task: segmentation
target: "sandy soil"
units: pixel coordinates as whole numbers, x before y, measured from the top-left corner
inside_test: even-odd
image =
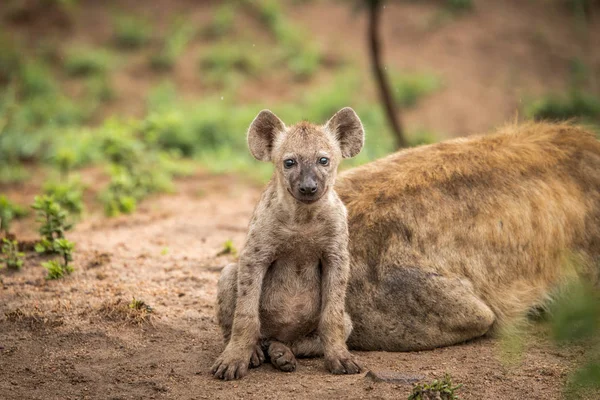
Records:
[[[87,193],[89,213],[68,237],[76,242],[75,273],[62,281],[45,281],[41,258],[30,252],[21,273],[0,272],[0,399],[62,399],[341,398],[406,398],[412,385],[375,382],[364,376],[332,376],[325,371],[322,359],[301,360],[295,374],[278,373],[269,364],[253,371],[241,382],[223,382],[213,379],[207,371],[224,346],[215,322],[213,305],[219,271],[233,256],[217,256],[226,240],[231,239],[239,250],[243,245],[246,225],[260,189],[228,176],[212,177],[201,174],[178,182],[178,194],[147,199],[133,216],[105,220],[93,205],[94,193]],[[390,2],[384,14],[383,33],[386,63],[392,68],[433,71],[441,75],[445,87],[402,116],[408,128],[425,127],[452,136],[481,132],[512,119],[526,97],[565,88],[572,59],[579,58],[589,64],[592,76],[600,76],[600,52],[593,50],[593,38],[600,36],[599,17],[588,22],[588,36],[582,36],[577,24],[558,3],[545,0],[475,0],[475,11],[449,18],[439,14],[439,5],[436,1]],[[586,349],[575,347],[557,349],[548,340],[543,327],[537,324],[520,361],[509,365],[501,362],[498,339],[485,338],[454,347],[414,353],[357,353],[360,360],[369,370],[397,372],[430,380],[447,373],[464,385],[459,394],[464,399],[558,399],[568,374]],[[342,2],[312,2],[294,6],[292,19],[313,34],[328,55],[358,61],[367,80],[369,73],[364,31],[365,17]],[[41,38],[65,47],[78,44],[105,44],[111,42],[111,6],[87,0],[71,24],[61,24],[42,12],[27,24],[13,23],[4,27],[19,35],[33,52]],[[99,115],[143,115],[145,94],[166,76],[147,69],[146,54],[140,52],[111,76],[120,96]],[[297,99],[306,89],[327,81],[331,72],[326,70],[309,83],[292,82],[284,73],[248,81],[239,91],[239,100],[270,104]],[[155,0],[151,5],[131,0],[118,2],[133,12],[142,12],[164,29],[175,14],[183,13],[199,26],[209,21],[215,2],[182,0]],[[185,98],[201,98],[209,90],[197,76],[197,52],[209,44],[202,40],[194,42],[169,76]],[[29,205],[38,191],[43,175],[34,174],[33,182],[0,190],[15,202]],[[126,307],[133,297],[143,300],[155,310],[144,323]],[[35,228],[30,220],[15,224],[15,232],[20,239],[34,238]],[[81,174],[94,189],[105,176],[91,170]],[[254,37],[266,34],[249,25]]]
[[[0,399],[142,399],[153,398],[192,399],[215,398],[406,398],[412,385],[373,381],[364,375],[336,376],[327,373],[321,359],[300,360],[296,373],[282,373],[267,365],[251,371],[242,381],[224,382],[214,379],[207,371],[224,346],[215,321],[213,305],[219,271],[233,256],[217,256],[225,240],[232,239],[238,249],[243,246],[246,226],[260,189],[227,176],[212,177],[201,174],[178,183],[178,194],[148,199],[134,216],[106,220],[94,209],[69,237],[77,243],[74,274],[61,281],[45,281],[40,257],[29,252],[23,271],[15,273],[2,271],[0,289]],[[502,364],[498,339],[485,338],[461,345],[429,351],[409,353],[359,352],[357,357],[369,370],[392,371],[429,381],[450,372],[455,381],[465,384],[460,393],[463,399],[558,399],[569,371],[583,353],[583,348],[556,349],[548,340],[542,326],[537,326],[520,361],[512,364]],[[130,318],[127,306],[133,297],[143,300],[154,309],[146,322]],[[21,237],[33,237],[31,220],[17,224],[15,231]],[[22,200],[27,201],[34,191],[21,187]]]

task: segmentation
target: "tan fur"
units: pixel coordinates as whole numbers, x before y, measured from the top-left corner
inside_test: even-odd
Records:
[[[361,369],[346,347],[346,341],[352,329],[350,319],[345,313],[345,296],[349,270],[347,215],[345,207],[333,189],[338,165],[342,158],[356,155],[362,146],[364,133],[359,119],[351,109],[342,109],[324,126],[317,126],[304,122],[288,128],[269,110],[262,111],[252,123],[248,132],[249,149],[257,159],[274,162],[275,174],[263,193],[251,219],[247,240],[238,264],[229,265],[223,271],[218,284],[217,315],[227,346],[212,368],[213,375],[222,379],[238,379],[245,375],[249,366],[259,366],[265,359],[264,350],[275,367],[283,371],[293,371],[296,366],[295,356],[311,356],[324,355],[327,368],[334,373],[358,373]],[[284,160],[294,160],[295,164],[287,169]],[[302,192],[307,188],[315,189],[309,193]],[[325,157],[327,164],[319,163]]]
[[[399,152],[385,158],[351,170],[341,176],[335,188],[348,209],[349,219],[351,270],[346,303],[354,327],[348,343],[354,349],[395,351],[425,349],[461,342],[487,333],[493,326],[506,324],[547,300],[557,286],[578,272],[597,282],[600,259],[600,142],[584,129],[566,124],[532,123],[508,126],[495,134],[465,138]],[[564,260],[576,256],[582,268],[574,272]]]

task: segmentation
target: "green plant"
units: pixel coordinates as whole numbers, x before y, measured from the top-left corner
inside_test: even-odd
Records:
[[[442,85],[440,78],[436,75],[429,73],[394,73],[391,78],[393,94],[398,105],[404,108],[410,108],[416,106],[421,98],[425,97],[440,89]]]
[[[23,217],[27,215],[27,212],[24,208],[13,203],[4,195],[0,195],[0,231],[3,231],[8,236],[10,229],[10,225],[13,219],[18,219]]]
[[[445,7],[451,11],[452,12],[460,12],[469,10],[473,9],[473,1],[471,0],[446,0],[446,2]]]
[[[15,240],[11,240],[3,237],[2,242],[2,249],[1,249],[3,257],[2,260],[5,264],[8,269],[18,270],[22,267],[23,263],[24,253],[18,251],[18,242]]]
[[[321,63],[322,59],[321,52],[317,45],[313,42],[286,17],[281,6],[281,3],[275,0],[265,0],[253,1],[245,0],[243,3],[257,16],[259,21],[265,25],[280,45],[282,50],[277,57],[278,61],[286,65],[294,75],[296,79],[304,80],[312,76]]]
[[[147,43],[150,38],[152,29],[146,20],[135,16],[127,15],[118,15],[114,21],[114,38],[115,42],[119,47],[127,49],[133,49],[138,48]]]
[[[203,33],[206,37],[211,38],[219,38],[227,34],[232,30],[235,17],[236,8],[235,5],[236,4],[226,3],[221,5],[215,10],[213,18],[210,24],[206,28]]]
[[[65,272],[62,266],[59,261],[54,260],[50,260],[52,261],[43,262],[42,265],[47,271],[47,275],[46,278],[48,280],[52,280],[62,278],[65,274]]]
[[[60,252],[55,243],[57,239],[64,239],[64,232],[71,229],[72,225],[67,223],[68,214],[52,196],[43,195],[35,197],[32,207],[36,211],[37,217],[36,221],[42,224],[40,225],[39,232],[42,238],[40,242],[35,245],[35,251],[42,253],[55,253]]]
[[[600,390],[600,296],[597,291],[589,282],[577,281],[569,284],[560,291],[550,309],[552,337],[558,346],[567,346],[573,343],[584,345],[587,350],[585,358],[571,374],[569,378],[565,389],[567,397],[579,398],[578,394],[587,389]]]
[[[82,123],[89,115],[91,110],[85,102],[79,102],[70,99],[58,92],[33,91],[27,96],[16,82],[0,93],[0,159],[7,160],[9,164],[15,164],[22,160],[35,161],[45,157],[51,149],[50,143],[60,140],[60,129]],[[4,161],[1,166],[5,165]]]
[[[598,5],[598,0],[560,0],[568,6],[575,17],[580,23],[585,23],[587,19],[591,18],[593,8]]]
[[[417,129],[409,132],[407,137],[408,145],[411,147],[436,143],[438,140],[439,135],[429,130],[425,129]]]
[[[230,239],[229,239],[225,241],[223,245],[223,249],[217,254],[218,256],[225,255],[231,255],[235,256],[237,254],[237,250],[233,243],[234,242]]]
[[[316,72],[320,65],[322,57],[321,52],[316,46],[307,46],[304,51],[296,52],[292,52],[287,55],[287,63],[288,67],[296,79],[301,80],[305,80],[311,77]]]
[[[47,67],[40,62],[28,61],[20,68],[20,79],[21,93],[26,97],[33,97],[43,95],[52,95],[57,94],[58,90],[53,77]]]
[[[196,28],[188,22],[181,20],[177,20],[173,24],[163,42],[159,51],[152,53],[150,60],[150,66],[156,70],[168,70],[172,68],[178,58],[183,52],[195,34],[196,32]]]
[[[141,140],[139,133],[139,124],[125,124],[113,120],[106,128],[111,132],[103,138],[100,146],[107,160],[111,162],[110,174],[111,180],[107,188],[101,193],[100,197],[105,207],[105,213],[111,217],[123,213],[129,213],[135,210],[137,201],[152,193],[159,192],[172,191],[172,176],[176,173],[171,162],[177,155],[163,152],[156,148],[156,142],[150,137],[145,137],[145,141]]]
[[[260,21],[266,25],[270,29],[276,29],[277,25],[282,25],[284,21],[283,11],[279,2],[275,0],[260,0],[255,2],[248,0],[246,0],[246,4],[253,6],[255,11],[258,15]]]
[[[120,214],[129,214],[135,211],[137,206],[137,199],[143,197],[130,175],[120,170],[113,169],[110,182],[106,189],[101,193],[100,198],[104,206],[105,214],[108,216],[116,216]]]
[[[0,31],[0,83],[4,84],[10,82],[12,78],[18,73],[21,67],[22,60],[18,44],[4,32]]]
[[[145,303],[143,300],[137,299],[134,296],[129,304],[129,308],[133,310],[144,311],[150,313],[154,312],[153,311],[152,307]]]
[[[53,260],[42,263],[42,266],[47,269],[48,273],[46,279],[50,280],[54,279],[58,279],[73,272],[74,271],[73,267],[69,264],[73,259],[72,257],[74,248],[74,243],[62,238],[54,240],[54,251],[60,255],[61,259],[59,260]]]
[[[51,181],[46,183],[43,188],[44,194],[52,198],[65,210],[70,214],[78,216],[82,213],[84,208],[83,201],[83,187],[80,181],[75,179],[70,179],[63,182],[53,182]]]
[[[110,79],[107,75],[103,74],[99,74],[101,75],[92,76],[87,80],[86,85],[87,90],[89,95],[93,100],[97,100],[101,102],[108,102],[112,100],[116,97],[115,89],[111,84]]]
[[[29,173],[23,165],[11,162],[0,165],[0,184],[9,184],[20,183],[26,181],[30,177]]]
[[[576,89],[572,89],[565,95],[559,95],[551,94],[534,101],[526,106],[526,114],[530,117],[536,120],[566,120],[576,118],[584,121],[600,123],[600,98],[594,95],[586,93]]]
[[[462,384],[454,385],[451,377],[449,374],[445,374],[444,378],[439,380],[437,378],[428,384],[418,384],[414,386],[411,394],[409,395],[408,400],[427,400],[431,399],[450,400],[458,400],[460,399],[455,393],[458,389],[462,387]]]
[[[69,174],[75,164],[77,155],[75,153],[71,148],[60,148],[53,157],[53,161],[56,165],[60,171],[61,177],[64,180],[68,179]]]
[[[51,144],[59,140],[62,132],[57,130],[83,122],[89,115],[91,110],[86,102],[72,100],[60,92],[54,83],[54,79],[40,63],[32,61],[28,61],[19,72],[13,76],[12,81],[0,94],[0,157],[3,161],[0,165],[0,176],[3,181],[18,181],[28,173],[18,164],[23,161],[37,161],[47,157],[52,150]]]
[[[62,258],[62,265],[64,269],[68,272],[72,272],[72,267],[69,266],[69,262],[73,260],[72,256],[75,244],[72,242],[64,238],[55,240],[55,248],[58,253]]]
[[[67,53],[64,65],[67,73],[72,76],[87,76],[103,74],[107,72],[112,67],[113,61],[112,55],[107,50],[80,47],[70,49]]]
[[[210,81],[216,83],[223,83],[227,80],[232,79],[232,73],[244,76],[255,76],[264,70],[265,65],[259,54],[254,47],[245,43],[234,43],[224,42],[212,47],[201,56],[199,63],[202,71],[206,73],[206,78]]]

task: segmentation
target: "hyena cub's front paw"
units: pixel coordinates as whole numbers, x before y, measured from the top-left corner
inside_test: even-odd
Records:
[[[250,361],[254,351],[254,347],[249,350],[232,348],[227,347],[215,362],[212,367],[211,370],[215,377],[224,380],[229,380],[240,379],[246,375],[249,367]]]
[[[325,356],[325,366],[331,373],[336,374],[359,374],[362,370],[362,366],[355,359],[349,351],[345,350],[343,351],[339,351],[333,354]]]
[[[250,361],[250,367],[252,368],[256,368],[263,364],[265,360],[265,356],[263,351],[260,345],[257,343],[254,347],[253,353],[252,353]]]

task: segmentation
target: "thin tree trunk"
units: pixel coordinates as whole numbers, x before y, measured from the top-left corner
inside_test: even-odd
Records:
[[[407,143],[402,126],[399,120],[393,98],[391,94],[387,77],[382,67],[380,49],[380,42],[378,33],[380,24],[381,0],[367,0],[369,11],[369,39],[371,62],[373,71],[378,88],[380,99],[383,104],[386,115],[391,128],[396,140],[396,144],[398,148],[407,147]]]

